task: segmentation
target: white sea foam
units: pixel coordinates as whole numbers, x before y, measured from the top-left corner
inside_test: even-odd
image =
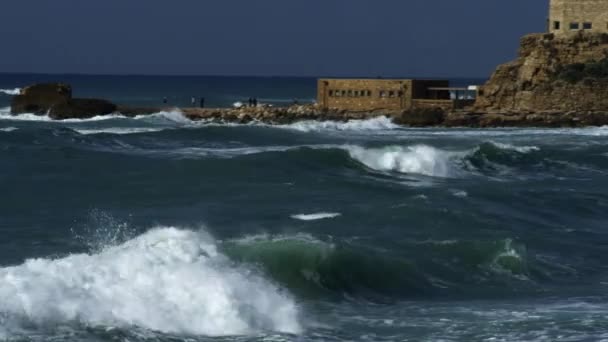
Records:
[[[303,221],[312,221],[326,219],[330,219],[335,218],[341,216],[341,214],[340,213],[336,213],[320,212],[321,213],[307,214],[302,214],[292,215],[291,218]]]
[[[129,128],[127,127],[115,127],[113,128],[91,129],[75,129],[78,133],[87,135],[100,134],[114,134],[123,135],[130,134],[145,133],[158,132],[164,130],[163,128],[156,128],[134,127]]]
[[[4,128],[0,128],[0,132],[11,132],[19,129],[15,127],[6,127]]]
[[[15,88],[11,89],[0,89],[0,93],[4,93],[4,94],[13,96],[15,95],[19,95],[21,92],[21,88]]]
[[[384,116],[365,120],[351,120],[346,122],[330,121],[302,121],[287,125],[281,126],[282,127],[296,130],[304,132],[323,131],[331,130],[336,131],[369,131],[392,130],[400,127],[391,121],[388,117]]]
[[[67,123],[74,123],[89,122],[100,121],[125,118],[124,116],[116,114],[106,115],[100,115],[89,118],[83,119],[73,119],[55,120],[51,119],[48,115],[38,115],[30,113],[19,114],[15,115],[10,114],[10,108],[1,110],[0,111],[0,120],[25,121],[30,121],[47,122],[51,121]]]
[[[178,109],[174,109],[170,111],[163,111],[156,113],[135,116],[134,119],[139,120],[162,119],[160,120],[181,124],[191,124],[196,122],[193,121],[184,116],[182,112]]]
[[[538,151],[540,150],[540,148],[536,146],[517,146],[509,144],[491,141],[490,143],[499,148],[505,150],[510,150],[515,151],[521,153],[528,153]]]
[[[346,149],[352,158],[357,160],[372,169],[380,171],[392,171],[411,174],[418,174],[435,177],[441,177],[446,178],[456,176],[458,172],[457,168],[453,164],[454,160],[464,156],[467,152],[450,152],[425,145],[416,145],[407,147],[395,146],[391,146],[380,148],[365,148],[358,146],[347,146]]]
[[[103,327],[127,327],[134,326],[166,333],[215,336],[252,334],[261,331],[274,331],[298,334],[302,330],[298,321],[298,308],[291,298],[268,281],[251,271],[236,266],[218,251],[214,240],[204,233],[172,228],[157,228],[121,245],[107,248],[96,254],[78,254],[59,259],[33,259],[14,267],[0,268],[0,325],[8,336],[26,328],[76,324]]]

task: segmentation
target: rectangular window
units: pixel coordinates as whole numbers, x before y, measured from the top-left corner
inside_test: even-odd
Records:
[[[561,22],[559,21],[554,21],[553,28],[555,30],[560,30],[561,28]]]
[[[587,22],[583,23],[583,29],[586,30],[591,30],[592,28],[592,23],[590,22]]]
[[[352,97],[353,95],[353,91],[352,90],[348,90],[348,97]]]
[[[383,98],[387,96],[386,95],[385,91],[380,91],[379,93],[379,97]]]
[[[578,22],[572,22],[574,23],[570,23],[570,30],[577,30],[581,27],[580,26]]]
[[[393,91],[389,91],[389,97],[395,97],[395,92]]]
[[[372,92],[369,90],[367,90],[367,96],[370,97],[372,96]]]
[[[337,97],[341,97],[341,91],[338,90],[334,92],[336,98]]]
[[[332,97],[333,97],[334,93],[334,91],[333,90],[329,90],[329,96]]]

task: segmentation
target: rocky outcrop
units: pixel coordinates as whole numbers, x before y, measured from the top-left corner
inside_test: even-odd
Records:
[[[582,79],[576,80],[563,73],[570,68],[592,68],[595,64],[608,58],[608,34],[581,32],[577,35],[557,36],[553,34],[533,34],[522,38],[519,56],[516,60],[499,66],[490,79],[480,90],[475,106],[475,111],[485,113],[511,113],[519,115],[530,113],[550,113],[561,114],[569,112],[583,113],[588,112],[608,112],[608,80],[604,77],[594,77],[593,71]]]
[[[105,100],[95,99],[84,99],[72,98],[72,87],[66,84],[56,83],[50,83],[46,84],[37,84],[24,88],[19,95],[13,97],[11,104],[11,114],[32,113],[38,115],[48,115],[54,119],[79,118],[89,118],[94,116],[110,114],[116,111],[117,106],[110,102]]]
[[[228,108],[187,108],[181,109],[182,113],[188,118],[192,120],[208,120],[230,122],[247,123],[252,121],[256,121],[274,124],[285,124],[303,120],[336,121],[343,121],[361,119],[366,119],[383,115],[379,113],[346,111],[342,110],[327,110],[315,105],[294,105],[289,107],[266,107],[262,106],[258,107]]]
[[[57,104],[50,108],[49,115],[52,119],[58,120],[72,118],[88,118],[100,115],[106,115],[116,112],[117,106],[109,101],[97,99],[77,99],[71,99],[63,103]]]
[[[11,113],[16,114],[27,113],[31,113],[39,115],[45,115],[54,106],[68,102],[72,97],[72,87],[66,84],[61,84],[38,84],[21,89],[21,94],[13,97],[11,105]]]

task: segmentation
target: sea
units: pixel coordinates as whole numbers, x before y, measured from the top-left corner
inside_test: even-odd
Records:
[[[398,127],[385,117],[340,123],[307,121],[275,126],[255,122],[247,124],[189,121],[176,109],[130,118],[117,115],[59,121],[31,114],[9,115],[10,97],[23,87],[40,81],[70,82],[76,96],[105,98],[126,105],[157,106],[167,97],[171,106],[186,106],[192,97],[205,97],[209,106],[224,106],[253,97],[270,104],[314,101],[316,80],[305,78],[29,75],[0,75],[0,341],[572,341],[608,341],[608,127],[570,128],[510,128],[494,129]]]

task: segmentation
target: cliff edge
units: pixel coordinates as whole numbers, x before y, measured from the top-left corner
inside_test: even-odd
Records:
[[[499,66],[485,85],[481,87],[474,108],[475,112],[484,113],[499,113],[503,114],[514,113],[566,113],[570,112],[581,113],[599,112],[608,113],[608,34],[581,32],[573,35],[559,36],[552,34],[533,34],[522,37],[518,59]]]

